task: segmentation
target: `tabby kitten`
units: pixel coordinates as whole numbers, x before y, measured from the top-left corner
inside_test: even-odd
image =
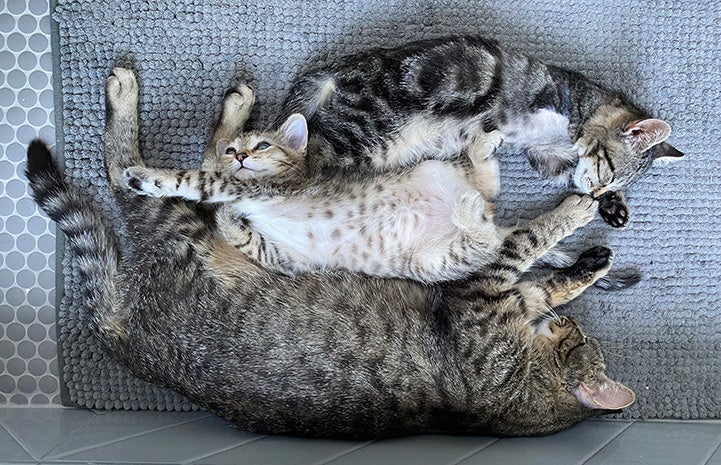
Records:
[[[499,131],[507,144],[523,148],[533,168],[545,178],[573,186],[577,191],[600,197],[602,218],[614,227],[624,227],[628,221],[628,210],[621,190],[649,169],[653,161],[662,158],[680,158],[683,154],[664,142],[672,130],[665,121],[652,118],[618,92],[607,89],[574,72],[549,65],[501,47],[494,41],[473,37],[450,37],[409,43],[398,48],[374,50],[349,57],[340,64],[307,72],[296,80],[283,107],[290,113],[301,113],[306,116],[312,136],[311,144],[322,148],[314,153],[326,153],[321,162],[327,170],[393,169],[414,164],[424,159],[454,159],[461,153],[473,136],[484,132]]]
[[[247,256],[267,268],[290,274],[321,270],[344,269],[381,277],[404,277],[427,283],[462,278],[490,262],[511,230],[496,227],[492,220],[493,208],[491,202],[498,191],[498,163],[492,154],[498,141],[491,136],[472,144],[467,159],[450,162],[428,160],[406,170],[354,180],[343,177],[316,179],[304,163],[308,134],[304,116],[296,114],[290,116],[276,133],[247,133],[231,141],[217,140],[218,157],[227,167],[218,172],[153,170],[143,167],[132,167],[125,171],[125,183],[137,193],[159,197],[178,197],[210,203],[223,203],[216,216],[220,232],[227,241]],[[250,106],[253,100],[244,86],[238,92]],[[565,258],[557,252],[550,259]],[[236,119],[232,124],[244,124]]]
[[[379,437],[426,433],[533,435],[552,433],[592,416],[617,411],[635,401],[633,391],[607,377],[600,347],[572,318],[558,316],[550,309],[577,296],[611,266],[611,251],[600,246],[583,253],[576,264],[532,281],[518,282],[519,275],[540,255],[593,217],[598,204],[587,196],[571,195],[556,208],[506,237],[494,262],[467,279],[442,285],[423,285],[407,280],[362,278],[349,273],[309,274],[292,279],[253,265],[220,239],[199,210],[184,202],[135,195],[125,189],[122,173],[128,167],[142,164],[138,142],[137,85],[131,71],[116,68],[106,83],[105,158],[109,181],[124,224],[110,224],[91,200],[64,180],[43,143],[35,140],[28,149],[27,174],[36,201],[63,230],[87,288],[89,328],[112,355],[141,378],[177,390],[201,406],[248,431],[321,437]],[[128,240],[117,241],[121,230]]]

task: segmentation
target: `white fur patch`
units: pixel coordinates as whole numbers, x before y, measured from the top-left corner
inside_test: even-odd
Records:
[[[391,167],[413,165],[423,159],[446,160],[456,158],[468,144],[466,135],[472,135],[482,131],[481,123],[479,119],[456,120],[448,117],[440,118],[425,116],[416,116],[400,128],[392,138],[392,141],[387,150],[383,151],[377,148],[370,154],[375,166],[381,169]]]
[[[505,141],[511,144],[523,146],[535,146],[556,145],[571,146],[572,143],[569,136],[568,129],[569,122],[568,118],[551,110],[546,109],[542,109],[530,114],[511,121],[499,128],[505,137]]]

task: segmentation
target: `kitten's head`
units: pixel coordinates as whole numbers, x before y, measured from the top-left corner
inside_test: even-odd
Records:
[[[595,414],[615,412],[632,404],[635,400],[635,393],[629,388],[607,377],[604,358],[599,345],[595,339],[586,336],[572,317],[560,317],[549,322],[547,329],[537,337],[542,338],[542,357],[546,358],[544,365],[548,366],[550,373],[547,379],[553,395],[558,397],[562,405],[566,406],[565,411],[568,418],[586,418]]]
[[[671,127],[664,121],[652,118],[645,118],[623,106],[604,105],[600,107],[584,125],[577,145],[579,152],[579,160],[573,179],[575,186],[585,193],[599,196],[605,192],[619,190],[628,185],[636,178],[648,170],[653,162],[660,159],[672,160],[682,158],[683,154],[665,142],[671,132]]]
[[[242,134],[233,141],[221,139],[216,146],[216,154],[222,165],[228,167],[238,179],[278,175],[301,167],[304,162],[308,136],[307,124],[305,118],[299,114],[292,114],[276,132],[251,132]]]

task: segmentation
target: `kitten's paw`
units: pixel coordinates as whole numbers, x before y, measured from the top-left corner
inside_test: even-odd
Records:
[[[605,222],[615,228],[623,228],[627,226],[629,219],[629,212],[623,195],[618,192],[608,192],[599,197],[599,213]]]
[[[600,272],[606,272],[611,268],[613,261],[614,254],[610,248],[602,246],[597,246],[583,252],[579,257],[574,266],[593,273]]]
[[[123,179],[126,186],[137,194],[158,197],[162,196],[160,188],[160,181],[152,177],[149,170],[146,167],[134,166],[124,170],[123,175]]]
[[[589,195],[581,194],[572,194],[565,198],[557,208],[556,211],[561,214],[568,215],[571,221],[579,227],[589,223],[595,215],[598,209],[598,201]]]
[[[135,114],[137,110],[138,98],[138,86],[134,74],[131,70],[115,67],[106,81],[106,103],[111,111],[126,114]]]
[[[223,118],[231,118],[233,119],[245,117],[250,113],[255,102],[255,95],[253,89],[243,83],[237,87],[229,91],[226,94],[223,105]]]

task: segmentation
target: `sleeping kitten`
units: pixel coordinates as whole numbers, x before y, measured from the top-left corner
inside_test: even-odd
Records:
[[[429,160],[405,170],[354,180],[343,177],[317,179],[304,163],[308,136],[305,118],[297,114],[289,117],[275,133],[246,133],[231,142],[223,139],[216,142],[218,157],[226,166],[222,171],[172,171],[133,167],[125,171],[125,183],[140,194],[223,204],[217,213],[219,231],[228,242],[264,267],[289,274],[312,271],[344,269],[381,277],[404,277],[427,283],[462,278],[491,261],[505,238],[513,230],[495,227],[492,202],[498,191],[498,165],[493,153],[499,141],[490,134],[472,144],[465,159],[448,162]],[[238,93],[252,106],[253,99],[243,87]],[[558,260],[563,254],[553,254],[547,260]],[[245,109],[235,109],[247,116]],[[233,124],[244,124],[236,118]],[[226,101],[225,108],[234,104]]]
[[[572,299],[611,268],[612,253],[601,246],[586,251],[573,266],[523,283],[518,278],[539,256],[593,217],[598,204],[588,196],[571,195],[551,212],[537,218],[507,237],[493,262],[466,279],[440,285],[423,285],[407,280],[363,278],[350,273],[308,274],[292,279],[254,265],[217,236],[199,209],[184,202],[135,195],[125,188],[122,173],[127,167],[143,165],[138,142],[137,84],[131,71],[116,68],[106,82],[105,161],[110,185],[120,212],[121,224],[110,223],[91,199],[62,176],[44,143],[35,140],[28,149],[27,175],[35,200],[66,234],[66,244],[86,291],[88,328],[112,356],[143,379],[177,390],[197,404],[250,432],[321,437],[367,438],[427,433],[456,434],[538,435],[556,432],[592,416],[618,411],[635,401],[631,389],[608,378],[599,344],[571,318],[556,315],[551,309]]]
[[[343,63],[306,72],[296,80],[283,107],[290,113],[302,113],[308,120],[315,154],[326,154],[319,162],[329,171],[384,170],[413,165],[424,159],[455,159],[478,133],[498,131],[507,144],[523,148],[532,166],[545,178],[572,186],[578,191],[600,197],[602,217],[614,227],[624,227],[628,221],[628,209],[621,191],[647,170],[653,161],[661,158],[678,159],[684,155],[664,142],[672,130],[665,121],[652,118],[617,92],[606,89],[576,73],[552,66],[500,47],[496,42],[474,37],[453,37],[414,42],[393,49],[378,49],[348,57]]]

